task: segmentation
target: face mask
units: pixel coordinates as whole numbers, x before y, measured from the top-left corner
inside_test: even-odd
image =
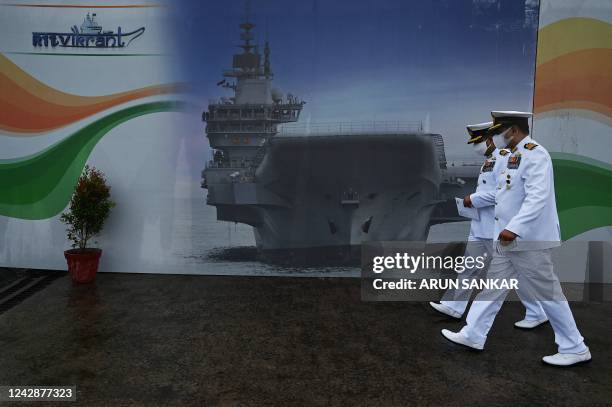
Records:
[[[486,142],[479,142],[481,143],[474,144],[473,147],[474,152],[479,156],[481,156],[485,155],[488,148],[487,147]]]
[[[508,129],[502,133],[496,135],[492,137],[492,140],[496,147],[499,149],[505,148],[509,144],[510,140],[506,139],[505,137],[508,132],[511,129]]]

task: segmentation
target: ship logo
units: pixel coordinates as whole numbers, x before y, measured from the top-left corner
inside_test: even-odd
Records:
[[[102,27],[96,20],[96,13],[87,13],[80,27],[76,25],[71,27],[71,32],[66,33],[48,32],[32,32],[32,42],[34,47],[66,47],[89,48],[122,48],[127,46],[144,33],[146,27],[142,27],[130,32],[122,32],[121,27],[118,27],[116,32],[112,31],[103,31]]]

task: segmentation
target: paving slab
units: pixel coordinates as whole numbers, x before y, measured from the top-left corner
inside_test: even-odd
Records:
[[[566,370],[542,365],[541,356],[556,352],[553,333],[549,325],[527,332],[513,328],[513,322],[522,318],[521,303],[507,302],[499,314],[483,353],[471,352],[446,341],[439,333],[442,328],[459,329],[463,323],[440,317],[425,303],[361,302],[359,278],[329,278],[232,277],[101,273],[92,285],[73,285],[66,274],[0,315],[0,385],[77,385],[77,405],[279,405],[375,405],[394,406],[417,405],[571,405],[608,404],[612,399],[612,323],[612,303],[572,303],[573,312],[595,360]]]

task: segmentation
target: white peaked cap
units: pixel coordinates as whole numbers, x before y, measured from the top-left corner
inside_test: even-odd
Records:
[[[487,129],[493,125],[493,122],[491,121],[489,122],[487,122],[475,124],[471,124],[466,126],[468,130],[475,131]]]
[[[532,112],[510,111],[492,111],[491,114],[493,118],[515,117],[518,118],[530,118],[534,115],[533,114]]]

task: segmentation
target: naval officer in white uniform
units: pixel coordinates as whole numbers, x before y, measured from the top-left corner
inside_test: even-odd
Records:
[[[479,213],[479,219],[471,222],[465,256],[477,257],[482,256],[486,258],[485,269],[480,269],[473,267],[462,272],[458,277],[459,281],[484,276],[493,254],[493,242],[495,210],[494,206],[497,177],[501,169],[505,167],[509,151],[502,149],[497,149],[488,132],[493,125],[493,121],[466,126],[469,137],[467,143],[472,145],[476,154],[481,157],[485,157],[477,182],[476,192],[464,198],[464,206],[477,208]],[[444,294],[440,303],[430,302],[431,307],[441,313],[454,318],[460,319],[465,311],[472,292],[472,289],[459,288],[447,290]],[[526,314],[524,319],[515,323],[516,327],[524,329],[532,329],[549,320],[538,303],[533,301],[523,301],[526,308]]]
[[[494,140],[501,146],[505,145],[512,150],[502,177],[498,180],[495,209],[495,253],[488,271],[488,278],[516,278],[522,290],[529,293],[531,299],[538,300],[550,321],[558,348],[558,354],[543,357],[543,362],[559,366],[568,366],[591,360],[591,355],[577,327],[568,303],[562,292],[558,278],[554,272],[551,257],[552,248],[560,245],[560,230],[556,207],[552,161],[547,151],[528,136],[531,113],[493,111],[494,123],[490,131],[499,133]],[[502,305],[508,290],[485,290],[476,297],[468,314],[465,325],[458,333],[443,329],[441,334],[451,341],[476,349],[482,350],[495,317]]]

